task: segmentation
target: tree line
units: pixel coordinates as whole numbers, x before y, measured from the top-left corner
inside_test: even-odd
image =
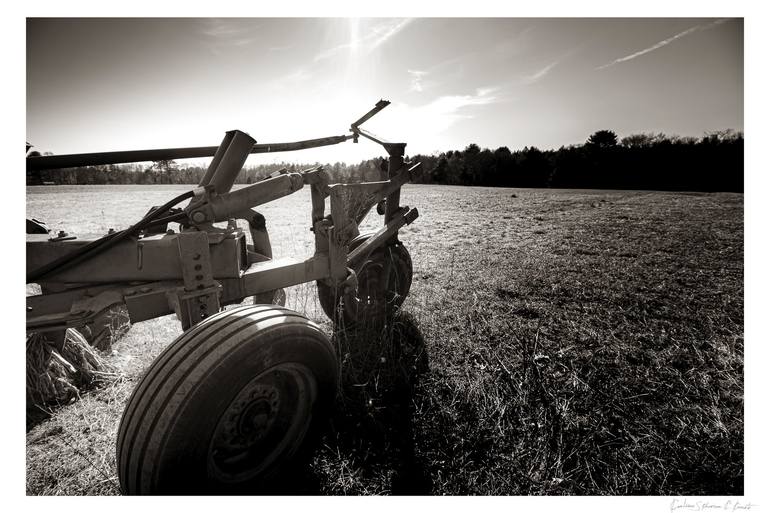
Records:
[[[611,130],[600,130],[591,135],[583,144],[560,147],[555,150],[541,150],[533,146],[514,151],[504,146],[493,150],[470,144],[463,150],[452,150],[430,155],[413,155],[406,159],[422,163],[413,182],[425,184],[514,187],[720,191],[743,192],[743,133],[730,130],[707,133],[701,138],[670,136],[663,134],[637,134],[619,139]],[[45,171],[27,174],[27,185],[46,183],[67,184],[197,184],[206,171],[206,167],[181,165],[173,161],[161,161],[146,165],[110,165]],[[374,158],[355,164],[335,163],[324,166],[336,181],[366,181],[379,179],[383,158]],[[236,183],[253,183],[279,170],[298,171],[319,164],[272,163],[246,167],[239,174]]]
[[[435,156],[416,156],[412,159],[422,162],[422,170],[417,182],[454,185],[525,187],[633,189],[654,190],[743,191],[743,134],[731,130],[709,133],[700,138],[669,136],[662,134],[635,134],[619,140],[614,131],[602,130],[591,135],[584,144],[561,147],[556,150],[540,150],[534,147],[528,147],[512,152],[506,147],[490,150],[471,144],[462,151],[448,151]]]

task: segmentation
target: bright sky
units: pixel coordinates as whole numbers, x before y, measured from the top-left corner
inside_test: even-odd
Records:
[[[407,143],[407,155],[462,148],[473,142],[488,148],[536,146],[545,149],[582,142],[597,129],[612,129],[621,136],[645,131],[698,136],[709,130],[743,129],[743,22],[739,19],[709,19],[363,18],[303,18],[190,19],[27,19],[27,140],[39,150],[66,153],[218,144],[226,130],[239,128],[262,142],[280,142],[347,133],[348,125],[384,97],[393,103],[364,126],[387,140]],[[250,157],[250,163],[290,159],[301,161],[359,161],[382,153],[374,144],[364,141],[324,149]]]

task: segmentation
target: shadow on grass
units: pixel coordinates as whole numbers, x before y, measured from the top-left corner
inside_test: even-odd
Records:
[[[412,315],[398,312],[391,324],[383,328],[361,327],[354,329],[337,329],[333,338],[340,362],[340,383],[336,406],[316,447],[311,464],[304,458],[284,475],[280,482],[273,481],[260,492],[272,495],[365,494],[424,495],[432,492],[431,480],[415,450],[414,425],[414,391],[420,377],[429,367],[423,338]]]
[[[52,417],[53,413],[36,404],[32,403],[28,398],[26,406],[26,433],[28,433],[38,425]]]
[[[323,481],[322,493],[394,494],[418,495],[431,493],[431,482],[420,459],[415,451],[414,430],[414,392],[420,377],[428,368],[428,360],[423,338],[415,320],[409,313],[398,312],[390,324],[384,327],[361,327],[336,331],[334,341],[340,361],[340,385],[336,409],[330,421],[330,428],[324,438],[313,465],[314,471]]]

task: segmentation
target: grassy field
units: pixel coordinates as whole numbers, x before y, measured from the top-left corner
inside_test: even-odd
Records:
[[[400,234],[414,261],[413,289],[390,333],[381,340],[355,341],[343,335],[335,337],[344,374],[337,407],[310,467],[288,493],[353,494],[445,494],[738,495],[743,494],[743,194],[497,189],[407,185],[401,203],[420,208],[420,217]],[[88,392],[27,432],[27,494],[118,494],[114,446],[121,410],[144,368],[180,331],[175,319],[167,317],[134,325],[109,358],[123,376],[105,388]],[[48,221],[51,228],[91,236],[125,226],[184,188],[176,186],[98,186],[90,187],[36,187],[27,189],[27,215]],[[309,193],[301,192],[264,208],[276,256],[310,253],[313,243],[308,229]],[[287,305],[321,323],[331,335],[331,325],[320,310],[313,285],[290,288]]]

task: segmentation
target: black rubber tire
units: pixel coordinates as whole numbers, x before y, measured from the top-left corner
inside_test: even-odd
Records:
[[[292,310],[270,305],[248,305],[223,311],[203,321],[179,337],[156,358],[133,392],[121,419],[117,442],[117,469],[123,494],[253,494],[269,492],[269,486],[308,455],[333,404],[338,382],[338,364],[333,346],[318,326]]]
[[[412,261],[408,251],[400,241],[389,246],[375,250],[357,271],[358,290],[346,295],[335,291],[323,281],[317,281],[319,302],[324,312],[331,320],[336,321],[335,316],[339,314],[345,326],[353,327],[368,323],[377,327],[390,315],[400,308],[407,296],[411,287],[413,270]],[[372,298],[367,291],[379,288],[372,280],[380,278],[384,262],[390,263],[386,298]],[[366,240],[370,235],[356,239],[351,245],[351,251]]]

